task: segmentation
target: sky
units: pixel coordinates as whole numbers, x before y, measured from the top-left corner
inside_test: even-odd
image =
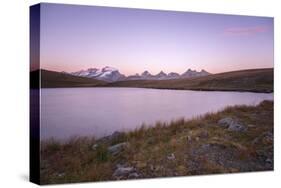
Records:
[[[72,72],[90,68],[101,68],[107,66],[115,67],[122,73],[126,75],[141,73],[146,70],[153,74],[163,71],[167,73],[172,72],[184,73],[189,68],[199,70],[204,69],[209,72],[214,73],[245,69],[260,68],[272,68],[274,63],[273,46],[273,18],[267,17],[241,16],[170,11],[119,8],[86,6],[51,4],[43,3],[41,7],[40,56],[41,68],[56,71]]]

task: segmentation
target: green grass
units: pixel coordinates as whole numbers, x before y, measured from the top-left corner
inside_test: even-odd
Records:
[[[53,139],[45,140],[41,142],[41,184],[95,181],[115,180],[116,178],[112,176],[116,168],[117,164],[124,164],[134,167],[140,178],[146,178],[176,176],[207,174],[218,173],[229,173],[268,170],[273,170],[273,164],[269,165],[264,161],[269,160],[273,160],[273,140],[265,136],[266,134],[273,133],[273,102],[265,101],[256,106],[238,106],[228,107],[217,113],[209,113],[203,116],[187,120],[182,118],[168,122],[156,122],[154,126],[149,126],[144,124],[139,128],[131,132],[123,133],[112,140],[103,141],[85,137],[79,137],[73,138],[65,142],[60,142]],[[231,117],[237,119],[245,125],[249,129],[245,132],[232,132],[218,125],[218,121],[225,117]],[[124,150],[117,155],[112,155],[107,151],[107,147],[122,142],[127,142],[130,144]],[[175,156],[174,160],[166,159],[171,153]],[[91,148],[95,144],[99,144],[96,149]],[[129,179],[127,176],[123,179]]]

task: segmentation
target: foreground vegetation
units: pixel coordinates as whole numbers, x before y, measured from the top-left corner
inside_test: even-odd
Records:
[[[158,122],[153,126],[143,126],[137,130],[126,133],[114,133],[113,135],[96,140],[93,138],[81,137],[73,138],[65,142],[59,142],[53,139],[47,140],[41,142],[41,184],[93,181],[163,177],[221,173],[228,173],[273,170],[273,101],[264,101],[257,106],[241,106],[227,107],[222,112],[207,114],[201,117],[189,120],[181,119],[167,123],[162,122]]]
[[[144,88],[167,89],[192,90],[215,91],[240,91],[263,92],[267,93],[269,92],[273,92],[273,71],[272,67],[267,69],[254,69],[237,71],[214,74],[202,77],[182,79],[162,80],[136,80],[122,81],[111,83],[109,83],[105,86],[114,87],[137,87]]]

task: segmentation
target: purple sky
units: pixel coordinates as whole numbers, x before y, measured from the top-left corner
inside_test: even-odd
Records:
[[[70,72],[93,67],[100,68],[107,66],[118,68],[121,73],[128,75],[142,72],[147,70],[154,74],[162,71],[184,73],[188,68],[200,70],[204,69],[212,73],[222,72],[243,69],[273,67],[273,18],[265,17],[238,16],[166,11],[135,9],[113,8],[86,6],[50,4],[41,4],[41,67],[49,70]]]

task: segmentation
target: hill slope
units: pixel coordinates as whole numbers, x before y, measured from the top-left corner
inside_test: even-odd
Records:
[[[53,71],[45,70],[40,70],[41,72],[41,87],[44,88],[50,88],[69,87],[93,87],[97,86],[104,85],[106,82],[90,78],[80,77],[62,73]],[[33,77],[34,76],[38,75],[39,71],[38,69],[37,71],[31,72],[31,81]]]
[[[269,68],[267,69],[256,69],[228,72],[216,74],[211,75],[198,78],[181,79],[165,80],[137,80],[121,81],[107,84],[106,86],[115,87],[137,87],[146,88],[169,89],[194,90],[205,90],[233,91],[241,91],[264,92],[273,92],[273,68]]]

